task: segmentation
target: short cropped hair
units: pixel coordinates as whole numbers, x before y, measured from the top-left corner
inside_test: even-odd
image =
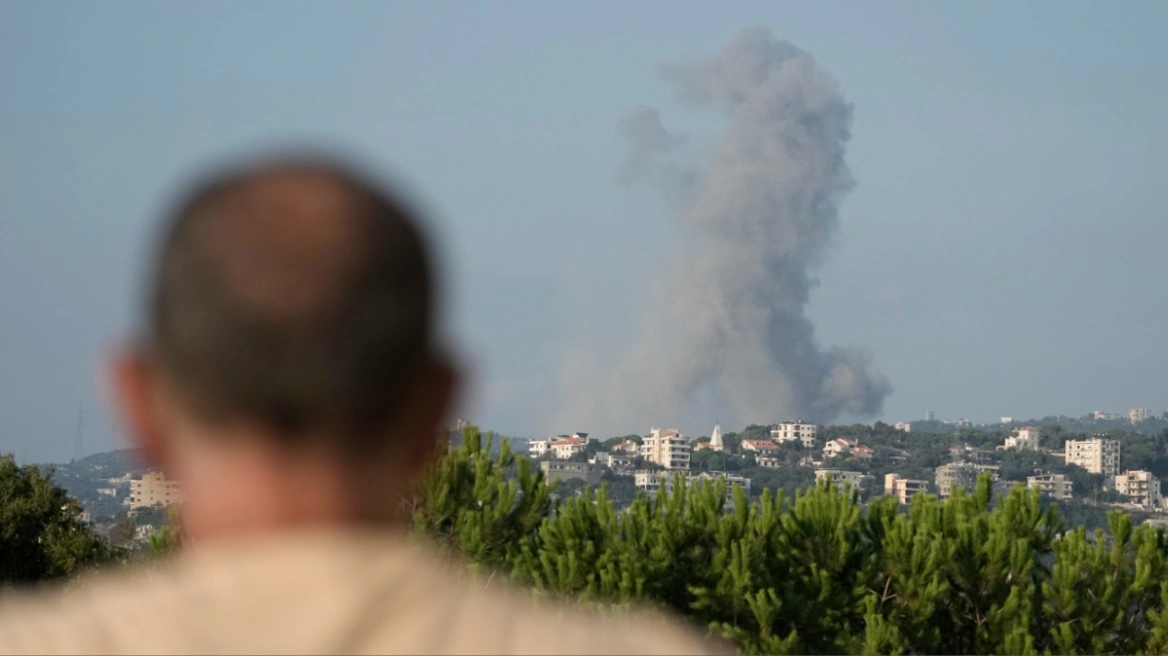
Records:
[[[427,247],[417,219],[404,202],[337,162],[318,158],[280,158],[234,168],[198,184],[177,207],[164,229],[148,291],[146,340],[149,350],[201,420],[250,420],[274,429],[282,439],[294,441],[309,433],[337,434],[354,447],[366,446],[399,415],[416,380],[433,356],[433,274]]]

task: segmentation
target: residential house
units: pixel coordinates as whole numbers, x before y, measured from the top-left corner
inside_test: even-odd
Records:
[[[640,453],[640,446],[636,441],[626,440],[613,445],[609,450],[613,453],[622,452],[634,456]]]
[[[551,447],[554,457],[561,460],[566,460],[583,451],[587,443],[586,438],[583,440],[574,436],[570,437],[564,436],[552,443]]]
[[[550,439],[536,440],[530,440],[528,447],[528,453],[531,458],[540,458],[548,453],[553,440],[549,438]]]
[[[897,422],[894,426],[895,429],[907,433],[911,433],[911,422]]]
[[[833,458],[850,453],[852,449],[859,445],[856,439],[840,438],[827,442],[823,449],[824,459]]]
[[[1011,432],[1010,436],[1005,439],[1004,449],[1029,450],[1035,451],[1039,450],[1041,432],[1036,428],[1028,426]]]
[[[757,453],[755,457],[757,465],[764,468],[773,468],[777,469],[781,466],[782,462],[781,458],[775,455],[769,455],[762,453]]]
[[[873,449],[865,445],[858,445],[850,450],[848,461],[853,461],[857,460],[862,461],[870,461],[873,456]]]
[[[772,441],[768,440],[744,439],[740,445],[740,449],[744,452],[749,452],[774,456],[780,452],[780,447]]]

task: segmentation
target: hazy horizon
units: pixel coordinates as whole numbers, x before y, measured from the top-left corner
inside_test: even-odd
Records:
[[[0,3],[0,308],[0,450],[39,462],[68,460],[74,449],[79,408],[85,409],[85,453],[121,448],[99,384],[99,357],[133,326],[138,278],[158,213],[192,175],[225,156],[289,144],[324,144],[375,164],[427,207],[449,287],[450,337],[473,373],[462,415],[480,426],[511,435],[644,433],[652,424],[705,435],[711,427],[796,419],[778,397],[768,417],[767,385],[827,384],[833,370],[871,378],[814,407],[842,423],[964,417],[976,421],[1149,408],[1157,416],[1168,407],[1168,307],[1164,299],[1168,152],[1168,47],[1160,35],[1168,10],[1162,3],[903,4],[834,6],[811,3],[641,3],[608,9],[586,4],[322,4],[257,2],[242,5]],[[659,342],[645,316],[676,305],[685,319],[693,298],[660,287],[662,277],[701,282],[754,275],[699,248],[713,232],[684,229],[720,212],[686,213],[683,200],[619,183],[629,153],[625,120],[645,107],[657,110],[668,135],[684,135],[698,171],[711,171],[708,153],[734,147],[726,131],[758,129],[688,107],[661,67],[710,60],[752,26],[808,55],[850,109],[844,158],[851,185],[819,240],[798,243],[817,252],[785,292],[761,275],[744,287],[712,285],[695,307],[717,307],[708,297],[796,299],[782,321],[809,320],[814,335],[779,349],[761,336],[773,317],[736,332],[718,324],[669,343],[692,355],[732,333],[741,341],[708,348],[718,362],[677,363],[642,346]],[[636,407],[602,420],[612,402],[656,383],[645,371],[661,373],[674,388],[638,417]],[[745,375],[758,353],[777,358],[811,349],[820,373],[763,366]],[[639,376],[611,378],[630,354],[647,354]],[[706,199],[744,189],[737,184],[706,188]],[[870,365],[836,354],[835,347],[870,358]],[[717,95],[691,79],[682,89]],[[563,412],[595,387],[580,411]],[[722,243],[723,255],[752,242]],[[885,397],[877,373],[892,383]]]

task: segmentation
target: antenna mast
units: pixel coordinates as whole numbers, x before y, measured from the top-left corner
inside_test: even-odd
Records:
[[[73,458],[73,463],[81,459],[83,454],[83,407],[79,404],[77,429],[77,433],[74,453]]]

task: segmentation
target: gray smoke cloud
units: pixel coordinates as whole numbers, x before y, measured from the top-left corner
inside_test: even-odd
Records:
[[[807,53],[762,28],[746,30],[711,58],[662,68],[682,104],[719,113],[725,120],[724,130],[696,165],[685,165],[680,158],[687,139],[666,129],[657,110],[645,108],[632,113],[619,128],[628,150],[618,172],[619,183],[653,185],[676,209],[677,251],[657,269],[662,273],[631,348],[617,365],[602,373],[603,383],[578,368],[568,374],[579,383],[570,394],[574,406],[560,419],[618,432],[648,428],[640,424],[712,423],[712,418],[695,415],[697,397],[712,394],[738,423],[775,421],[784,418],[828,422],[843,414],[866,417],[879,413],[892,387],[866,352],[851,348],[818,346],[806,309],[816,269],[838,232],[840,199],[855,185],[844,160],[853,112],[832,80]]]

